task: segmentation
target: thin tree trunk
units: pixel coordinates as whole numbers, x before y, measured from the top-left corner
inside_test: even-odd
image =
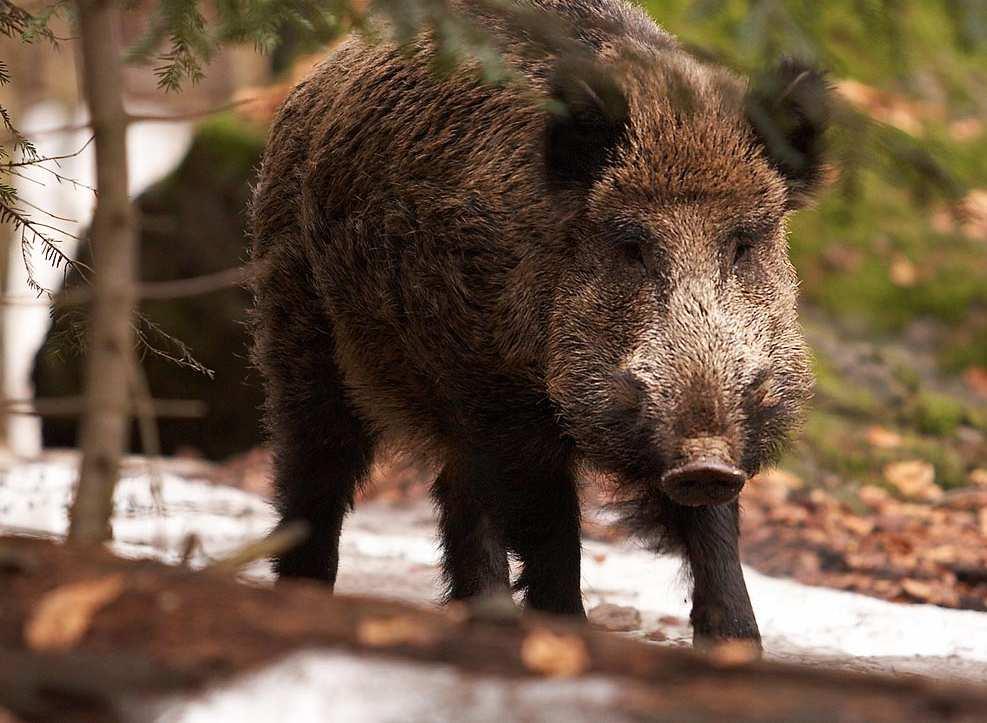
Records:
[[[0,224],[0,298],[5,298],[9,290],[9,260],[13,238],[9,224]],[[7,397],[7,376],[6,372],[8,347],[8,320],[9,312],[5,309],[0,309],[0,397]],[[0,450],[10,449],[9,433],[9,413],[7,409],[0,407]]]
[[[121,63],[116,37],[117,4],[111,0],[78,0],[85,98],[88,106],[94,135],[98,197],[90,235],[93,252],[94,277],[86,368],[86,405],[81,434],[82,458],[78,491],[71,514],[70,540],[88,544],[102,542],[110,536],[109,521],[112,510],[112,497],[129,426],[128,404],[134,340],[132,326],[135,303],[136,236],[135,217],[128,195],[126,132],[127,121],[122,100]]]

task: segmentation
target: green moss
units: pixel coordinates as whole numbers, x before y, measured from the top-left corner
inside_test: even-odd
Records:
[[[870,418],[880,413],[880,404],[868,389],[851,383],[842,375],[838,373],[820,353],[816,353],[813,358],[813,364],[816,381],[816,405],[820,408],[845,414],[860,418]]]
[[[922,459],[932,464],[935,469],[935,483],[945,489],[960,487],[967,485],[966,474],[966,466],[960,454],[955,450],[939,440],[925,438],[913,441],[907,448],[908,453],[914,458]]]
[[[946,395],[926,391],[918,394],[909,406],[909,419],[921,433],[942,437],[952,434],[968,417],[965,407],[962,403]]]
[[[805,476],[812,469],[836,475],[848,482],[856,484],[870,481],[874,474],[875,466],[869,450],[865,445],[859,427],[840,415],[816,409],[810,413],[799,439],[799,443],[784,461],[786,466]]]
[[[841,487],[831,491],[852,496],[860,485],[873,485],[889,488],[883,474],[885,466],[896,461],[919,459],[929,462],[935,469],[935,482],[945,489],[967,485],[967,461],[949,439],[913,433],[901,428],[896,430],[901,437],[901,443],[892,449],[873,446],[867,439],[867,423],[856,422],[841,415],[815,409],[809,416],[797,443],[783,458],[782,466],[794,472],[810,484],[818,483],[824,476],[833,476],[841,482]]]
[[[174,182],[191,174],[207,173],[220,184],[247,177],[258,161],[266,139],[262,130],[232,113],[223,113],[210,118],[197,127],[190,149],[181,165],[172,173],[168,180]]]
[[[949,340],[944,346],[940,355],[940,364],[947,371],[954,372],[960,372],[972,365],[984,365],[987,361],[987,327],[980,329],[959,329],[954,332]]]

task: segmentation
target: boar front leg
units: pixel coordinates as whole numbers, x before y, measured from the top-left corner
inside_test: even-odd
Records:
[[[523,591],[526,606],[539,611],[585,617],[580,587],[580,512],[576,483],[570,470],[565,465],[554,469],[548,466],[531,465],[505,473],[498,500],[498,521],[503,525],[508,546],[522,561],[522,571],[514,587]]]
[[[724,640],[735,639],[748,640],[760,647],[760,635],[744,580],[739,557],[739,504],[735,501],[726,505],[703,507],[680,507],[678,511],[678,530],[691,570],[694,585],[691,618],[694,631],[694,646],[703,648]]]

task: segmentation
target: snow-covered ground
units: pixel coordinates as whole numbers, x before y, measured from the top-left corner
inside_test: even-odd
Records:
[[[792,581],[770,578],[748,568],[745,572],[768,658],[854,669],[982,682],[987,679],[987,614],[919,605],[899,605],[847,592],[805,586]],[[115,547],[121,554],[177,561],[191,534],[199,539],[193,565],[223,556],[266,533],[275,520],[267,501],[249,493],[205,481],[207,469],[200,464],[162,461],[152,467],[143,459],[129,459],[116,498]],[[407,508],[371,503],[360,506],[348,519],[343,533],[338,592],[380,595],[427,605],[436,600],[438,556],[432,510],[425,503]],[[641,615],[641,628],[627,634],[642,636],[659,628],[673,644],[685,643],[692,637],[687,625],[689,605],[678,560],[658,558],[632,545],[586,542],[583,561],[583,587],[588,610],[603,602],[637,608]],[[31,462],[8,461],[0,473],[0,532],[63,535],[77,457],[70,452]],[[249,686],[272,686],[281,692],[276,700],[288,700],[287,687],[318,689],[318,700],[345,703],[345,698],[331,694],[352,671],[337,655],[309,651],[249,677]],[[228,706],[238,684],[234,682],[168,710],[167,720],[205,720],[232,719]],[[257,580],[271,577],[266,564],[257,564],[246,573]],[[432,671],[437,685],[445,685],[451,672]],[[370,720],[390,720],[385,714]]]

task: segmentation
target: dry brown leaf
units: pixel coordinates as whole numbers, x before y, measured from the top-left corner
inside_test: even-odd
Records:
[[[847,515],[841,518],[841,522],[845,527],[856,535],[863,537],[871,533],[874,528],[874,521],[870,519],[860,517],[853,515]]]
[[[666,615],[659,617],[658,622],[662,625],[668,627],[681,627],[686,625],[686,621],[683,619],[676,616]]]
[[[124,577],[118,573],[94,580],[87,580],[58,587],[45,595],[38,604],[36,609],[25,625],[25,641],[30,648],[37,651],[63,651],[71,648],[85,635],[96,613],[121,595],[124,589]]]
[[[891,496],[885,489],[872,485],[864,485],[858,491],[858,497],[862,503],[872,508],[879,508],[889,504],[892,500]]]
[[[588,612],[589,622],[610,631],[625,632],[639,629],[641,625],[641,615],[636,608],[608,603],[601,603]]]
[[[960,142],[964,142],[975,139],[984,132],[984,125],[982,121],[975,117],[969,117],[952,121],[948,126],[951,137],[955,140]]]
[[[910,498],[927,501],[935,501],[942,498],[943,490],[935,484],[935,471],[933,465],[922,460],[907,460],[886,465],[883,470],[884,478],[893,485],[904,495]]]
[[[905,592],[915,598],[923,600],[928,600],[935,596],[935,592],[933,586],[927,583],[912,579],[907,578],[901,581],[901,585]]]
[[[709,651],[709,656],[713,662],[721,666],[728,667],[745,664],[759,659],[761,655],[759,648],[751,642],[742,640],[729,640],[715,645]]]
[[[981,397],[987,398],[987,368],[980,366],[970,366],[963,372],[963,378],[966,385],[972,392]]]
[[[897,286],[906,288],[914,286],[918,280],[918,272],[913,262],[906,257],[898,255],[892,259],[889,269],[889,275],[891,282]]]
[[[884,427],[877,425],[869,427],[866,433],[866,439],[871,446],[884,449],[893,449],[899,447],[902,443],[901,435]]]
[[[753,481],[766,485],[775,485],[792,490],[802,489],[805,485],[804,481],[796,475],[788,471],[778,468],[769,468],[756,475]]]
[[[359,641],[371,647],[384,647],[400,645],[425,646],[432,644],[437,638],[435,631],[418,620],[407,616],[394,616],[383,618],[366,618],[360,621],[357,630],[357,637]]]
[[[543,629],[536,629],[526,636],[521,647],[521,657],[524,664],[528,669],[553,677],[572,677],[581,674],[589,667],[590,659],[585,644],[581,638],[571,635],[559,634]]]

